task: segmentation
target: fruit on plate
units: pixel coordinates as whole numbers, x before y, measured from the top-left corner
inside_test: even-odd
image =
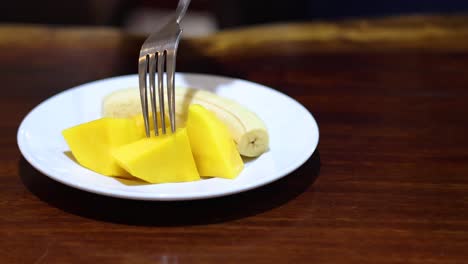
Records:
[[[202,106],[194,104],[189,106],[186,127],[196,165],[201,176],[218,177],[233,179],[242,171],[244,165],[239,153],[226,125],[218,119],[216,115]]]
[[[112,157],[110,153],[112,149],[135,141],[139,139],[143,136],[141,129],[138,129],[134,120],[125,118],[103,118],[78,125],[64,130],[62,133],[76,160],[83,166],[101,174],[109,176],[125,176],[129,174],[120,167]]]
[[[162,134],[161,128],[159,135],[146,138],[141,115],[130,118],[116,118],[106,117],[66,129],[62,133],[73,154],[81,165],[102,174],[110,176],[133,176],[150,183],[182,182],[199,180],[200,176],[211,177],[218,177],[232,179],[238,176],[244,166],[242,159],[227,126],[211,111],[200,105],[195,104],[188,107],[186,127],[179,127],[175,133],[171,133],[168,126],[166,134]]]
[[[142,136],[145,136],[145,126],[143,117],[141,113],[131,117],[135,122],[138,129],[142,134]],[[149,114],[149,122],[151,134],[154,135],[154,124],[151,112]],[[165,118],[165,127],[170,129],[170,120],[168,115],[166,113]],[[157,114],[158,116],[157,120],[158,128],[160,129],[162,128],[161,124],[161,120],[159,117],[159,113]],[[165,130],[168,131],[170,130]]]
[[[176,87],[175,92],[176,123],[178,127],[183,127],[187,121],[187,116],[189,105],[194,104],[198,104],[215,113],[216,115],[227,127],[231,136],[237,144],[237,148],[240,154],[247,157],[256,157],[268,150],[269,142],[269,135],[266,127],[263,121],[254,113],[240,104],[232,100],[221,97],[211,92],[207,91],[188,88]],[[103,116],[112,117],[132,117],[136,115],[141,115],[141,108],[139,92],[137,88],[129,88],[111,93],[103,99],[102,110]]]
[[[181,128],[173,134],[169,134],[148,138],[144,138],[132,143],[113,149],[112,154],[118,164],[132,175],[145,181],[151,183],[181,182],[198,180],[200,179],[191,150],[189,139],[187,135],[187,129]]]

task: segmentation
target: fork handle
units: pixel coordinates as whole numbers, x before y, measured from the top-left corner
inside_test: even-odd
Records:
[[[180,22],[184,16],[187,10],[190,3],[190,0],[179,0],[178,5],[176,11],[176,19],[177,23],[181,23]]]

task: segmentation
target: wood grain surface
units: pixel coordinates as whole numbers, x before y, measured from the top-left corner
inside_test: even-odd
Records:
[[[36,105],[53,94],[82,83],[106,77],[136,72],[136,58],[144,36],[133,35],[113,29],[69,28],[16,25],[0,25],[0,78],[2,89],[0,119],[0,263],[466,263],[468,255],[468,17],[414,17],[320,23],[280,24],[226,31],[206,38],[181,40],[177,70],[228,75],[266,84],[295,98],[314,114],[320,128],[319,148],[304,165],[283,179],[256,190],[222,198],[185,202],[145,202],[116,199],[80,191],[53,181],[36,170],[23,159],[16,144],[17,129],[23,117]]]

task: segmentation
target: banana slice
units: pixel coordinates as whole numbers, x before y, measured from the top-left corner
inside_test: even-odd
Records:
[[[269,146],[269,137],[267,129],[263,121],[254,113],[238,103],[232,100],[221,97],[209,91],[177,87],[175,91],[176,120],[177,126],[184,126],[187,118],[188,108],[189,104],[199,104],[215,113],[218,117],[228,128],[233,138],[236,143],[240,154],[247,157],[256,157],[267,151]],[[131,117],[141,113],[141,108],[139,90],[136,88],[129,88],[113,92],[104,98],[102,106],[102,114],[106,117]]]

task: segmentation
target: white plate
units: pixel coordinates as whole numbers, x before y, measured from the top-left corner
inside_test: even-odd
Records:
[[[319,134],[318,127],[313,117],[303,106],[293,99],[275,90],[258,84],[243,80],[209,75],[176,73],[176,85],[210,90],[222,96],[234,99],[256,113],[266,124],[270,134],[270,150],[257,158],[246,162],[245,168],[235,180],[215,178],[193,182],[160,184],[130,185],[111,177],[103,176],[81,166],[72,160],[65,154],[69,149],[61,134],[63,129],[101,117],[101,104],[103,97],[116,90],[131,87],[137,87],[138,83],[137,75],[122,76],[96,81],[75,87],[60,93],[46,100],[33,109],[23,120],[18,130],[17,139],[20,150],[29,163],[44,174],[55,180],[70,186],[87,191],[104,195],[123,198],[143,200],[189,200],[216,197],[232,194],[252,189],[274,181],[288,174],[303,164],[312,154],[318,144]]]

